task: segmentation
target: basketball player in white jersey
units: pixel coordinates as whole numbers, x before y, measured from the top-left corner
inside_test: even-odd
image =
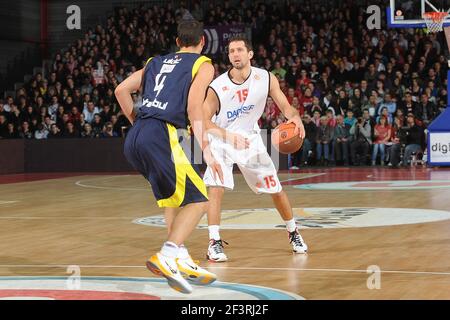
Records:
[[[271,73],[263,69],[252,67],[250,61],[253,56],[253,52],[249,41],[243,37],[234,37],[229,41],[228,56],[233,68],[215,79],[210,85],[204,105],[206,125],[212,153],[222,167],[223,173],[223,183],[214,177],[212,170],[208,167],[204,176],[204,182],[209,188],[208,228],[210,240],[207,255],[208,260],[219,262],[227,261],[219,231],[221,212],[221,203],[225,189],[234,189],[233,172],[233,164],[237,164],[250,188],[257,194],[266,193],[271,195],[275,206],[285,222],[293,252],[298,253],[307,253],[307,246],[298,232],[290,203],[286,193],[282,189],[275,167],[269,155],[261,137],[258,122],[264,111],[267,99],[270,95],[286,118],[296,125],[296,131],[303,139],[305,135],[304,127],[297,110],[290,105],[286,97],[279,87],[278,79]]]

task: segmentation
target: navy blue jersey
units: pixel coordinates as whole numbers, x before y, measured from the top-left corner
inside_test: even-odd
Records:
[[[199,54],[184,52],[178,52],[152,58],[147,64],[144,70],[143,83],[143,102],[140,108],[138,117],[143,118],[151,117],[172,124],[177,128],[187,128],[189,121],[187,115],[187,104],[190,86],[192,81],[199,69],[200,65],[204,62],[210,62],[210,59]]]

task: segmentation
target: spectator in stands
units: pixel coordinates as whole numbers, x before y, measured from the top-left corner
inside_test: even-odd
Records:
[[[353,165],[357,166],[364,165],[366,161],[366,157],[370,149],[372,143],[371,132],[371,126],[370,121],[363,117],[359,117],[353,126],[350,130],[350,134],[352,135],[352,141],[350,147],[351,154],[351,158]]]
[[[21,113],[18,107],[18,106],[13,104],[11,107],[11,111],[8,115],[7,113],[7,118],[9,122],[13,123],[17,130],[21,123]]]
[[[407,166],[410,160],[413,153],[417,153],[423,151],[425,137],[424,130],[416,124],[414,114],[410,113],[407,116],[407,128],[400,128],[397,134],[399,138],[400,143],[393,145],[390,150],[390,159],[393,167],[398,167],[400,160],[401,148],[404,143],[405,147],[404,154],[402,162],[403,166]]]
[[[46,129],[42,123],[39,123],[37,127],[37,129],[34,133],[34,138],[38,140],[44,139],[48,139],[47,138],[49,132]]]
[[[344,123],[344,119],[342,115],[338,115],[336,118],[338,123],[334,129],[334,147],[335,157],[336,161],[343,161],[345,166],[349,166],[349,146],[350,130],[351,126]]]
[[[274,63],[274,67],[271,71],[272,73],[280,79],[285,79],[285,77],[287,72],[283,67],[282,69],[281,65],[279,61],[277,61]]]
[[[292,165],[289,169],[297,169],[304,164],[306,165],[309,161],[312,154],[313,145],[316,138],[316,126],[311,120],[311,118],[307,112],[302,117],[302,121],[305,128],[305,138],[302,145],[301,149],[292,155]]]
[[[94,116],[100,112],[98,108],[98,107],[95,106],[93,101],[92,100],[88,102],[86,107],[83,111],[83,113],[85,117],[85,121],[92,124],[92,123],[94,120]]]
[[[30,130],[30,126],[28,122],[26,121],[25,120],[22,124],[21,130],[19,134],[21,139],[33,139],[34,135],[32,131]]]
[[[33,106],[29,105],[28,104],[25,111],[21,113],[21,120],[22,122],[26,122],[30,123],[32,119],[37,117],[37,114],[34,109]]]
[[[363,111],[364,109],[368,110],[371,117],[375,117],[380,105],[377,101],[377,99],[376,95],[372,94],[369,99],[368,103],[363,107]]]
[[[62,137],[65,138],[76,138],[80,137],[80,135],[78,131],[76,129],[73,123],[71,122],[67,122],[65,129],[63,132]]]
[[[313,96],[312,104],[310,106],[306,111],[311,117],[317,109],[317,112],[318,110],[320,114],[323,114],[324,112],[324,107],[325,106],[321,105],[319,97],[315,96]]]
[[[353,109],[348,109],[350,110],[347,110],[345,119],[344,120],[345,125],[347,125],[351,128],[354,124],[356,122],[356,118],[355,120]]]
[[[302,90],[306,89],[308,85],[311,81],[308,77],[307,71],[304,69],[302,69],[300,73],[300,77],[296,82],[296,89],[298,90]]]
[[[49,133],[51,129],[51,125],[55,122],[53,120],[52,122],[50,115],[46,115],[44,118],[43,125],[46,131],[47,130]]]
[[[374,132],[374,137],[375,139],[373,144],[372,161],[372,166],[375,166],[377,158],[378,152],[380,153],[380,163],[383,167],[385,163],[385,145],[390,141],[391,137],[391,127],[388,123],[386,116],[383,115],[379,117],[378,123],[375,127]]]
[[[400,138],[399,140],[398,133],[399,129],[403,127],[404,123],[404,118],[402,117],[396,117],[395,116],[393,125],[391,127],[391,137],[389,142],[385,144],[386,148],[386,152],[389,161],[388,166],[392,166],[392,163],[390,158],[390,154],[392,146],[400,143]]]
[[[7,131],[6,134],[3,138],[8,139],[19,139],[20,137],[19,133],[16,129],[16,128],[13,123],[8,123],[7,127]],[[2,138],[0,134],[0,139]]]
[[[73,105],[71,109],[71,112],[69,116],[69,121],[73,123],[77,128],[78,126],[81,121],[81,114],[79,111],[77,106]]]
[[[391,94],[387,93],[386,93],[384,97],[384,101],[381,104],[378,111],[378,115],[381,115],[381,112],[382,108],[387,108],[387,110],[392,120],[393,116],[397,109],[396,102],[392,100]]]
[[[341,90],[340,89],[339,94],[337,101],[336,110],[335,109],[336,115],[344,115],[349,106],[349,100],[347,96],[347,94],[345,90]]]
[[[83,127],[83,131],[81,133],[81,137],[84,138],[95,138],[95,134],[92,130],[92,126],[89,123],[85,123]]]
[[[107,138],[118,137],[117,133],[115,132],[114,132],[112,123],[110,122],[106,122],[103,128],[103,130],[100,136],[102,138]]]
[[[10,112],[11,110],[11,106],[14,102],[14,100],[12,96],[8,96],[6,99],[6,103],[3,106],[3,110],[6,112]]]
[[[0,114],[0,138],[2,138],[6,137],[8,130],[8,123],[5,114]]]
[[[409,113],[415,114],[417,112],[418,108],[417,103],[413,101],[413,98],[411,92],[406,92],[403,105],[402,104],[403,114],[405,114],[405,115]]]
[[[330,144],[332,141],[334,133],[334,128],[328,125],[328,119],[325,115],[320,118],[320,125],[317,129],[316,138],[316,160],[318,161],[319,165],[323,165],[327,166],[330,158]],[[321,158],[323,153],[323,159]]]
[[[299,99],[300,108],[299,112],[301,117],[304,113],[306,109],[307,110],[312,107],[313,103],[313,101],[312,92],[310,88],[306,88],[304,91],[304,95]]]
[[[315,147],[315,144],[317,127],[312,121],[312,119],[310,115],[306,114],[303,117],[303,122],[305,130],[305,137],[301,151],[302,152],[301,157],[301,163],[306,164],[310,163],[310,158],[312,154]]]
[[[383,117],[387,119],[387,124],[392,124],[393,120],[392,115],[388,112],[388,108],[385,106],[384,107],[380,107],[380,114],[377,118],[376,116],[376,123],[379,123],[379,120]]]
[[[322,116],[320,112],[317,110],[315,110],[313,114],[312,122],[317,126],[315,127],[319,127],[321,124],[321,116]]]
[[[273,119],[277,119],[280,113],[280,111],[278,107],[276,105],[271,97],[268,97],[267,99],[265,111],[267,119],[269,122],[273,120]]]
[[[300,75],[298,71],[298,68],[296,64],[293,64],[288,70],[285,75],[284,78],[290,88],[295,88],[296,86],[296,82]]]
[[[328,126],[332,127],[333,129],[336,125],[336,117],[334,113],[334,109],[329,108],[326,112],[326,116],[328,121]]]
[[[60,130],[56,124],[52,124],[51,127],[49,134],[47,135],[47,139],[51,139],[60,138],[62,137],[61,131]]]
[[[60,129],[62,127],[64,132],[66,127],[67,127],[67,123],[70,122],[70,114],[66,112],[64,112],[64,114],[62,116],[56,123]]]
[[[114,113],[111,117],[111,122],[113,126],[113,131],[118,135],[116,136],[121,137],[123,136],[122,131],[122,125],[119,123],[117,115],[114,115]],[[125,125],[124,127],[126,127]]]
[[[100,114],[95,114],[94,119],[95,120],[91,123],[93,131],[95,135],[95,137],[100,137],[100,135],[103,131],[104,122],[103,122],[101,117]]]
[[[51,102],[48,109],[48,112],[52,118],[52,120],[56,121],[56,116],[58,109],[59,105],[58,101],[58,97],[56,95],[51,98]]]
[[[4,109],[4,105],[3,100],[0,99],[0,114],[2,114],[6,116],[7,113]]]
[[[100,113],[100,117],[101,117],[103,122],[105,123],[111,121],[111,116],[112,118],[113,113],[109,104],[105,104],[107,105],[104,105],[103,109]]]
[[[429,101],[429,98],[427,94],[422,94],[420,103],[417,105],[416,114],[417,118],[421,121],[425,128],[429,125],[432,120],[436,117],[436,105]]]

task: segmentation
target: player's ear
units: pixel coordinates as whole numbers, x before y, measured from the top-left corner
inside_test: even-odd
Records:
[[[180,40],[177,36],[176,41],[176,43],[177,47],[181,48],[180,41]]]
[[[252,59],[254,55],[254,53],[251,49],[249,52],[249,58]]]
[[[205,41],[205,37],[203,34],[200,41],[200,45],[203,47],[205,45],[206,39]]]

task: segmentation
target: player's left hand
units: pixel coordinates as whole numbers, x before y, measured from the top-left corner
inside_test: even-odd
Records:
[[[295,133],[300,135],[300,136],[303,140],[305,137],[305,131],[304,126],[301,119],[299,115],[297,115],[288,120],[287,123],[294,123],[296,126]]]
[[[223,172],[221,166],[217,160],[214,157],[210,149],[209,144],[203,151],[203,155],[205,162],[207,165],[212,171],[214,179],[216,180],[218,176],[221,183],[224,184]]]

